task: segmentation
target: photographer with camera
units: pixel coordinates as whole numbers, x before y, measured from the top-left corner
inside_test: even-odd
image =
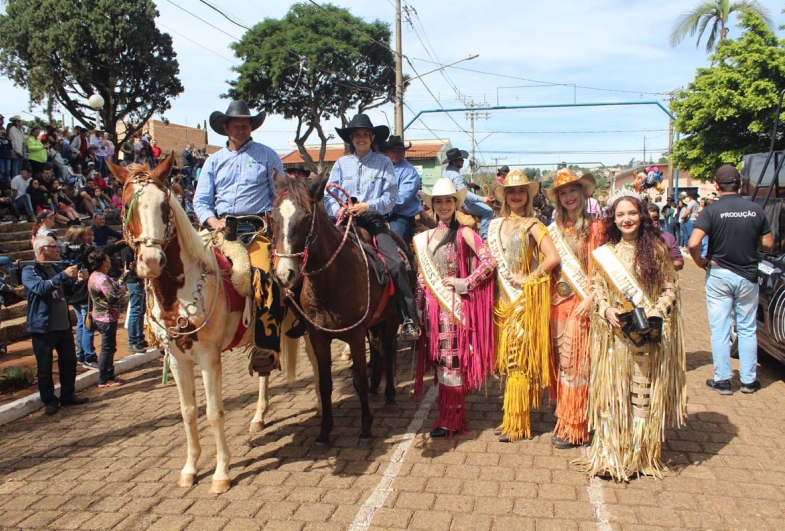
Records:
[[[88,368],[98,369],[98,360],[94,345],[94,332],[85,327],[85,321],[88,310],[88,295],[87,284],[84,283],[67,298],[68,303],[73,307],[77,316],[76,338],[77,362]],[[62,256],[64,260],[86,268],[88,264],[87,259],[88,254],[94,250],[92,230],[88,227],[73,227],[66,233]]]
[[[88,398],[75,396],[76,356],[74,341],[66,298],[74,289],[87,280],[87,272],[74,265],[64,268],[61,259],[61,248],[52,236],[42,236],[34,238],[33,245],[36,263],[25,267],[22,272],[22,280],[28,299],[27,331],[31,334],[34,354],[37,362],[37,376],[40,398],[45,405],[47,416],[56,414],[60,405],[67,406],[81,405],[88,402]],[[54,383],[52,374],[53,354],[57,350],[61,392],[59,399],[54,393]]]

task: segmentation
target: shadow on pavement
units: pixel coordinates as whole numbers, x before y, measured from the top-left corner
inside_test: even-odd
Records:
[[[678,473],[691,466],[699,466],[704,464],[720,454],[725,446],[731,442],[739,433],[737,426],[732,423],[726,414],[709,411],[691,414],[682,428],[676,430],[672,429],[666,430],[666,439],[663,444],[662,457],[663,462],[674,471]]]

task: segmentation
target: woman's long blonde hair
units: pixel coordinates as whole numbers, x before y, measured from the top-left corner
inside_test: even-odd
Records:
[[[574,227],[577,232],[582,236],[588,235],[589,228],[591,221],[591,217],[588,213],[586,203],[587,199],[585,196],[583,188],[579,183],[572,183],[567,186],[577,186],[579,190],[579,198],[580,204],[576,211],[576,221]],[[558,189],[556,192],[555,217],[555,221],[559,229],[563,234],[564,230],[563,221],[568,219],[568,211],[561,203],[559,196]]]

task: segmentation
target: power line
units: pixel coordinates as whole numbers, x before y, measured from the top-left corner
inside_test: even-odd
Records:
[[[231,38],[236,40],[236,37],[232,35],[220,28],[207,21],[196,15],[190,11],[170,0],[166,0],[171,4],[201,21],[211,27],[217,30]]]
[[[157,25],[166,29],[170,32],[175,34],[188,41],[219,57],[237,66],[240,64],[233,60],[226,57],[205,46],[174,30],[159,22],[158,21]]]
[[[250,30],[250,28],[237,21],[237,18],[233,16],[230,17],[227,13],[216,7],[205,0],[200,0],[200,2],[217,12],[229,21],[238,26],[246,30]]]
[[[638,129],[634,130],[607,130],[585,131],[500,131],[476,131],[477,134],[601,134],[624,133],[662,132],[663,131],[669,131],[666,129]],[[434,131],[447,132],[464,132],[459,130],[445,129],[434,129]],[[422,128],[411,127],[410,129],[419,130]]]
[[[447,66],[434,61],[427,60],[420,58],[414,58],[412,59],[437,65],[475,73],[510,79],[525,81],[544,85],[557,86],[574,86],[581,89],[619,93],[625,93],[647,95],[667,95],[671,92],[652,92],[629,90],[614,89],[602,88],[578,85],[570,83],[561,83],[538,80],[533,79],[507,75],[473,69],[457,66]]]

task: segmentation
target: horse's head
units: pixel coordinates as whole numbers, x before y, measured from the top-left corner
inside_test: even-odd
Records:
[[[111,172],[123,185],[122,201],[123,205],[123,231],[125,240],[136,252],[136,271],[141,278],[156,278],[160,276],[166,263],[164,247],[173,234],[173,219],[171,207],[169,202],[171,193],[166,182],[174,162],[174,153],[172,153],[154,169],[150,170],[146,165],[137,165],[133,164],[126,168],[107,162]]]
[[[273,210],[273,218],[275,254],[274,278],[279,285],[285,288],[291,288],[298,280],[308,256],[308,247],[315,237],[314,226],[318,205],[323,199],[327,178],[322,174],[311,177],[305,180],[282,177],[275,171],[274,180],[277,197]]]

